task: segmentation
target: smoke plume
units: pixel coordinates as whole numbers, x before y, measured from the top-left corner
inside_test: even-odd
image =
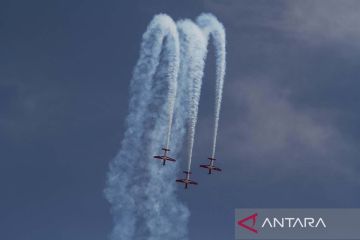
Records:
[[[158,240],[163,239],[172,240],[187,239],[187,224],[190,213],[187,207],[176,196],[175,180],[181,161],[178,157],[182,147],[185,134],[188,133],[188,171],[191,167],[191,161],[205,60],[209,36],[213,36],[217,59],[215,119],[213,146],[213,156],[215,150],[223,81],[225,70],[225,33],[222,26],[215,17],[209,14],[203,14],[197,20],[197,24],[189,20],[179,20],[176,25],[171,18],[163,13],[154,17],[143,36],[139,58],[134,70],[130,86],[130,94],[129,113],[126,120],[126,128],[119,152],[111,163],[105,193],[106,197],[110,203],[115,225],[111,235],[111,240],[128,240],[141,239]],[[161,147],[171,148],[170,156],[176,158],[178,162],[168,164],[164,167],[157,161],[153,160],[152,156],[159,153]]]

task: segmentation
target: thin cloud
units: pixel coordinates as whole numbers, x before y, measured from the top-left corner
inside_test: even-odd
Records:
[[[327,0],[325,1],[287,1],[286,4],[287,8],[283,15],[288,27],[287,31],[293,31],[297,33],[298,37],[315,44],[322,44],[331,41],[344,43],[359,47],[360,34],[360,30],[357,23],[360,21],[360,1],[341,1]]]

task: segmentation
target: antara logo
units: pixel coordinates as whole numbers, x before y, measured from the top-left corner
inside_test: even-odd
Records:
[[[238,225],[239,225],[244,228],[252,232],[257,233],[258,233],[257,229],[254,228],[254,227],[256,223],[256,217],[259,215],[256,213],[243,219],[238,221]],[[252,222],[251,226],[250,226],[246,224],[244,223],[248,221],[249,221],[252,220]]]
[[[276,227],[283,228],[287,227],[290,228],[297,228],[295,227],[308,228],[306,227],[316,228],[321,227],[326,228],[326,225],[323,219],[321,218],[316,219],[311,217],[300,218],[286,217],[284,218],[271,218],[273,219],[267,218],[265,219],[261,227],[263,228],[267,226],[271,228],[278,228]]]
[[[319,227],[326,228],[326,225],[324,221],[321,217],[316,219],[317,218],[307,217],[303,218],[295,217],[286,217],[278,218],[274,217],[272,218],[266,217],[262,224],[261,223],[261,228],[298,228],[296,227],[305,228],[317,228]],[[258,231],[255,227],[257,218],[258,217],[258,213],[256,213],[249,216],[238,221],[237,224],[243,228],[244,228],[254,233],[258,233]]]

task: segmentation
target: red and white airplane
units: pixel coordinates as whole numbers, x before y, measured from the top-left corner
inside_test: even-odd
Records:
[[[188,187],[188,184],[198,185],[198,183],[192,180],[190,180],[190,176],[191,172],[187,171],[184,171],[182,172],[186,174],[186,178],[184,179],[177,179],[176,182],[179,182],[185,184],[185,189],[189,188]]]
[[[172,158],[167,156],[167,152],[171,151],[169,150],[171,149],[163,148],[161,149],[164,151],[164,155],[160,156],[154,156],[155,159],[158,159],[163,161],[163,165],[165,165],[166,161],[171,161],[175,162],[176,160]]]
[[[210,162],[208,165],[200,165],[200,167],[208,169],[208,174],[211,174],[213,170],[216,171],[222,171],[221,169],[215,166],[214,167],[214,162],[216,159],[211,157],[207,158],[211,161]]]

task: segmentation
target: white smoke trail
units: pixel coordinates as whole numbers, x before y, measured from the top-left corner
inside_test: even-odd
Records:
[[[185,89],[187,93],[188,119],[188,160],[187,171],[191,171],[191,163],[192,155],[198,111],[202,82],[204,72],[205,58],[207,51],[206,45],[206,40],[200,28],[196,24],[189,20],[183,20],[177,22],[180,39],[181,51],[181,58],[179,82],[183,82],[187,85]]]
[[[217,68],[216,66],[215,114],[213,134],[212,154],[211,158],[215,158],[215,154],[218,128],[221,104],[224,80],[226,60],[226,50],[225,30],[222,24],[218,21],[216,17],[211,14],[201,14],[197,19],[198,26],[191,24],[187,24],[182,32],[179,28],[180,38],[183,32],[187,34],[185,38],[187,43],[183,45],[181,41],[182,50],[184,49],[185,54],[181,54],[181,61],[189,62],[189,64],[184,64],[190,69],[185,69],[188,74],[186,77],[190,81],[188,90],[189,92],[189,107],[188,142],[188,164],[187,168],[190,173],[191,168],[192,156],[195,132],[198,114],[198,109],[200,97],[205,60],[207,53],[207,46],[211,36],[212,36],[215,49],[216,62]]]
[[[169,61],[169,65],[168,70],[169,75],[167,78],[169,79],[168,84],[168,124],[166,143],[166,147],[168,150],[170,140],[174,111],[174,106],[176,97],[177,87],[177,81],[179,66],[180,62],[179,55],[176,55],[172,61]],[[177,42],[171,46],[172,42],[168,43],[170,45],[164,49],[170,49],[178,54],[180,50],[179,47],[179,42]],[[171,54],[170,50],[169,52],[169,56]]]
[[[168,74],[165,80],[168,82],[163,84],[168,85],[168,101],[169,106],[165,114],[169,120],[163,118],[159,121],[164,126],[172,123],[172,113],[174,104],[179,63],[179,42],[176,26],[172,19],[166,15],[161,14],[154,17],[143,36],[141,48],[140,56],[134,71],[130,87],[130,95],[129,114],[126,121],[127,127],[124,137],[121,144],[121,148],[115,159],[111,162],[107,185],[105,192],[107,198],[111,204],[115,225],[111,238],[115,240],[125,240],[134,239],[148,231],[139,221],[139,217],[144,215],[141,205],[144,198],[144,188],[143,179],[139,178],[143,172],[148,170],[143,168],[151,160],[146,140],[147,128],[146,124],[151,121],[152,114],[149,108],[149,103],[154,95],[154,76],[158,67],[162,68],[163,64],[159,65],[161,52],[164,47],[168,56],[164,56]],[[160,139],[151,143],[158,147],[165,143]]]
[[[211,158],[215,158],[215,154],[217,139],[218,129],[220,114],[224,81],[226,66],[226,42],[225,31],[224,27],[217,19],[214,15],[210,14],[201,14],[196,21],[199,26],[203,31],[208,42],[210,35],[213,39],[213,44],[215,48],[216,64],[216,81],[215,104],[215,114],[213,134],[212,154]]]
[[[178,167],[173,163],[168,163],[164,168],[160,163],[150,159],[147,163],[147,171],[149,175],[145,183],[146,185],[144,189],[145,198],[143,202],[143,210],[142,212],[148,232],[139,239],[159,240],[162,239],[174,240],[185,239],[187,234],[186,224],[189,216],[189,211],[177,198],[175,193],[176,189],[174,182],[174,176],[176,176]],[[178,82],[178,90],[176,96],[176,107],[177,113],[174,119],[174,123],[171,129],[171,135],[172,137],[170,142],[171,150],[170,154],[180,162],[177,157],[182,145],[185,128],[185,121],[187,115],[183,114],[185,108],[179,104],[184,101],[185,94],[184,84]],[[159,145],[164,139],[167,122],[166,116],[167,106],[163,104],[163,108],[153,116],[156,120],[153,128],[147,132],[146,136],[148,144],[148,149],[149,156],[159,151]],[[160,87],[154,94],[154,96],[161,96],[164,91]],[[161,98],[154,102],[154,105],[161,104]],[[166,52],[168,48],[165,48],[164,55],[168,55]],[[181,111],[181,115],[177,114]]]
[[[112,240],[126,240],[141,239],[158,240],[162,239],[173,240],[186,239],[189,210],[176,198],[174,178],[177,172],[179,161],[174,164],[168,164],[165,169],[157,162],[151,159],[154,155],[165,142],[166,147],[173,146],[171,155],[176,158],[182,146],[185,129],[185,123],[188,119],[188,138],[189,155],[188,170],[190,171],[192,154],[204,66],[204,62],[207,52],[207,43],[210,35],[213,36],[217,60],[215,119],[213,146],[213,156],[215,151],[223,81],[225,70],[225,34],[221,24],[212,15],[206,14],[201,15],[197,21],[202,30],[189,20],[178,21],[177,27],[171,18],[163,14],[154,17],[143,36],[143,40],[139,59],[135,68],[130,88],[130,95],[129,114],[126,121],[127,126],[119,153],[111,163],[105,194],[112,206],[115,226],[111,236]],[[182,43],[179,50],[179,39]],[[179,56],[181,51],[181,65]],[[178,26],[180,37],[177,31]]]

